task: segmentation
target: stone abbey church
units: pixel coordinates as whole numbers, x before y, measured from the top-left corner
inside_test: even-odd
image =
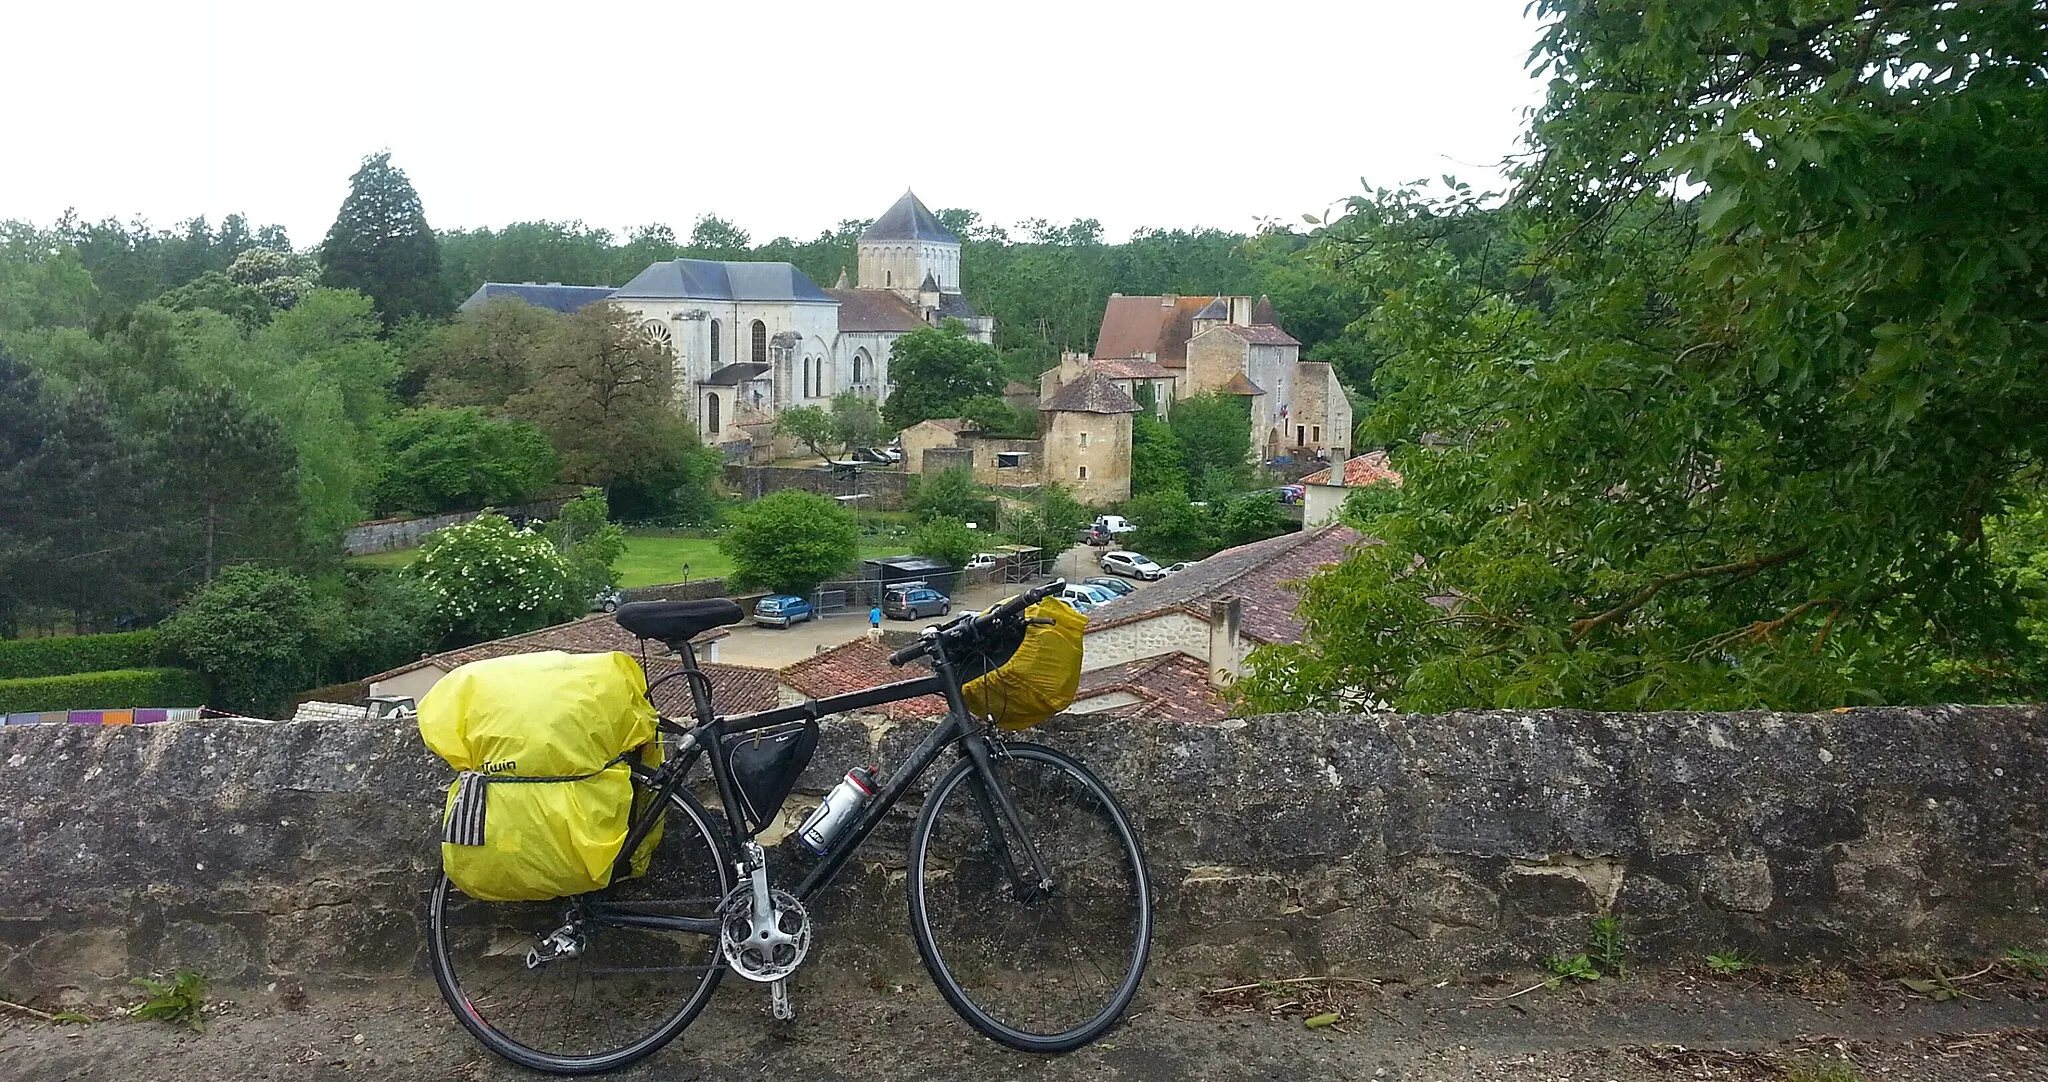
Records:
[[[951,318],[961,319],[976,340],[992,341],[993,319],[976,315],[960,291],[961,244],[914,194],[908,191],[858,238],[856,279],[824,289],[791,263],[678,259],[652,264],[621,288],[488,282],[461,305],[464,311],[501,296],[564,312],[606,299],[638,317],[644,337],[669,349],[676,358],[678,391],[692,408],[700,434],[710,445],[731,442],[742,432],[765,444],[775,417],[785,408],[798,405],[828,406],[833,395],[849,391],[880,402],[888,395],[891,346],[901,334]]]

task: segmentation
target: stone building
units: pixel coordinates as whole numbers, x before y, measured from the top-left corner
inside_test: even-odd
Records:
[[[1317,526],[1332,523],[1352,491],[1369,485],[1384,484],[1400,487],[1403,483],[1402,475],[1392,468],[1388,451],[1381,449],[1346,460],[1341,471],[1332,466],[1305,476],[1300,480],[1304,490],[1303,522],[1307,526]]]
[[[667,348],[675,358],[678,390],[706,443],[721,444],[745,429],[757,444],[769,440],[775,418],[786,408],[799,405],[826,406],[834,395],[850,391],[881,403],[888,395],[892,344],[907,332],[959,318],[975,340],[992,342],[993,320],[977,314],[960,291],[960,241],[908,190],[857,241],[857,281],[849,283],[843,270],[834,288],[824,289],[791,263],[680,259],[654,263],[621,288],[487,283],[463,304],[466,309],[505,295],[565,313],[605,299],[631,312],[646,339]]]
[[[1067,383],[1040,405],[1045,481],[1063,484],[1084,504],[1117,503],[1130,497],[1132,448],[1132,415],[1142,411],[1140,406],[1111,380],[1094,372],[1087,372]]]
[[[1249,398],[1254,452],[1260,457],[1342,457],[1349,447],[1353,416],[1349,399],[1328,363],[1300,361],[1300,343],[1280,328],[1269,300],[1244,296],[1189,297],[1112,295],[1105,309],[1092,366],[1108,374],[1129,371],[1133,385],[1140,380],[1163,386],[1158,373],[1170,377],[1176,400],[1214,391]]]

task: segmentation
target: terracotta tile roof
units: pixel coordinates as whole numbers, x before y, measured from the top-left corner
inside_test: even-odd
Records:
[[[1171,378],[1173,374],[1161,365],[1139,358],[1095,360],[1088,365],[1093,370],[1110,379],[1158,379]]]
[[[1114,692],[1126,692],[1141,700],[1135,703],[1102,711],[1103,715],[1134,719],[1162,720],[1195,723],[1215,723],[1228,715],[1228,704],[1209,686],[1207,665],[1178,651],[1082,673],[1077,701]]]
[[[1161,365],[1171,368],[1185,368],[1186,343],[1191,334],[1194,315],[1214,300],[1211,296],[1169,297],[1154,296],[1113,296],[1108,299],[1093,353],[1099,358],[1121,358],[1152,354]]]
[[[501,639],[484,642],[429,656],[368,678],[369,681],[383,681],[429,664],[447,671],[469,662],[514,654],[556,650],[582,653],[620,651],[639,656],[640,640],[617,625],[612,614],[598,613],[576,620]],[[699,635],[691,641],[700,646],[727,636],[729,632],[719,627]]]
[[[1267,324],[1254,324],[1249,326],[1230,324],[1225,324],[1215,329],[1230,333],[1250,343],[1263,345],[1300,346],[1299,342],[1275,325]]]
[[[1397,487],[1404,483],[1400,473],[1391,467],[1389,453],[1385,450],[1378,450],[1350,458],[1344,464],[1343,487],[1359,487],[1382,482],[1390,483]],[[1331,485],[1331,470],[1326,468],[1301,478],[1300,484]]]
[[[771,670],[712,663],[700,663],[700,668],[711,681],[714,712],[720,715],[742,714],[774,708],[778,703],[779,674]],[[687,718],[693,711],[688,682],[679,678],[653,688],[653,702],[658,712],[669,718]],[[680,663],[672,659],[650,657],[643,662],[650,685],[682,670]]]
[[[925,322],[916,309],[896,293],[884,290],[844,289],[833,288],[824,291],[839,302],[838,323],[840,332],[906,332],[925,326]]]
[[[1343,560],[1352,546],[1368,540],[1347,525],[1331,524],[1222,551],[1180,572],[1125,597],[1099,605],[1091,615],[1088,634],[1178,610],[1207,621],[1209,602],[1230,597],[1242,599],[1241,630],[1244,636],[1268,643],[1299,642],[1304,626],[1295,614],[1299,596],[1294,584],[1320,569]]]
[[[920,671],[892,667],[888,663],[890,650],[881,644],[862,637],[785,667],[780,672],[781,681],[805,696],[817,698],[861,690],[917,677]],[[943,716],[948,708],[940,696],[928,695],[881,705],[873,710],[893,719],[917,719]]]
[[[1064,385],[1048,400],[1039,407],[1042,411],[1108,414],[1141,412],[1141,408],[1127,393],[1097,371],[1085,370],[1080,376]]]
[[[1265,391],[1246,377],[1243,372],[1236,373],[1219,389],[1220,393],[1229,395],[1252,396],[1265,395]]]

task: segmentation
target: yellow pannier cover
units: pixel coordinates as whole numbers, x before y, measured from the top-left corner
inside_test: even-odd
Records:
[[[537,900],[585,892],[606,886],[630,825],[634,792],[628,767],[617,759],[655,739],[655,712],[646,697],[645,673],[630,655],[544,652],[489,659],[461,666],[436,683],[419,704],[418,725],[427,746],[465,776],[450,786],[443,824],[450,827],[463,787],[478,784],[480,844],[443,843],[443,867],[453,884],[471,897],[493,901]],[[643,872],[654,838],[635,855],[633,872]],[[655,748],[648,747],[642,761],[654,761]]]
[[[998,726],[1007,729],[1025,729],[1042,723],[1070,706],[1077,693],[1082,660],[1083,636],[1088,618],[1057,597],[1043,599],[1025,610],[1026,627],[1020,646],[1003,664],[962,686],[966,707],[977,717],[993,717]]]

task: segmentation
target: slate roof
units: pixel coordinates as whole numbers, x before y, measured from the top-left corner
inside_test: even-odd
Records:
[[[965,320],[976,318],[978,314],[961,293],[941,293],[939,303],[936,308],[939,318],[959,318]]]
[[[589,305],[610,298],[615,292],[614,287],[526,283],[494,283],[486,282],[460,304],[458,310],[468,312],[499,298],[514,298],[536,307],[569,315]]]
[[[824,291],[839,303],[839,331],[844,332],[906,332],[926,325],[915,306],[891,290],[834,289]]]
[[[1344,463],[1343,487],[1361,487],[1375,483],[1386,482],[1398,487],[1403,484],[1402,474],[1391,467],[1389,453],[1385,450],[1378,450],[1353,457]],[[1331,470],[1326,468],[1301,478],[1300,484],[1327,485],[1331,484]]]
[[[1161,365],[1171,368],[1185,368],[1186,343],[1192,332],[1191,322],[1195,314],[1211,302],[1212,298],[1205,296],[1170,298],[1154,296],[1113,296],[1108,299],[1094,350],[1097,358],[1121,358],[1152,354]]]
[[[781,682],[810,698],[821,698],[914,678],[920,674],[919,670],[891,667],[888,662],[890,648],[862,637],[785,667],[780,672]],[[942,696],[927,695],[881,705],[871,710],[893,719],[918,719],[942,716],[948,711]]]
[[[1040,406],[1041,411],[1064,412],[1084,412],[1102,414],[1133,413],[1141,412],[1142,408],[1125,392],[1109,379],[1095,371],[1085,370],[1080,376],[1061,387],[1050,399]]]
[[[734,386],[766,375],[773,368],[770,364],[759,362],[731,362],[715,369],[700,383],[711,386]]]
[[[1194,315],[1192,319],[1205,320],[1229,320],[1229,306],[1223,296],[1218,296]]]
[[[907,190],[903,196],[867,228],[859,238],[860,242],[883,241],[927,241],[952,244],[960,243],[958,238],[947,230],[911,191]]]
[[[1262,294],[1257,299],[1252,309],[1251,320],[1252,324],[1265,324],[1278,325],[1277,315],[1273,305],[1268,295]]]
[[[1255,396],[1263,395],[1267,393],[1241,372],[1235,374],[1218,390],[1222,393],[1228,395]]]
[[[1245,636],[1266,643],[1299,642],[1304,626],[1294,613],[1300,597],[1292,584],[1322,568],[1341,561],[1351,547],[1367,540],[1353,528],[1339,524],[1331,524],[1225,550],[1130,595],[1099,605],[1092,614],[1087,634],[1179,610],[1206,621],[1210,601],[1231,597],[1242,599],[1240,630]]]
[[[831,304],[836,301],[800,270],[787,262],[755,262],[678,259],[652,264],[614,294],[619,297]]]
[[[1300,343],[1278,327],[1270,324],[1238,325],[1226,324],[1216,329],[1230,333],[1252,344],[1269,345],[1290,345],[1299,346]]]
[[[1155,379],[1172,378],[1172,373],[1159,364],[1138,357],[1091,361],[1090,365],[1095,371],[1110,379]]]
[[[1228,706],[1209,684],[1206,664],[1176,650],[1160,655],[1081,673],[1078,701],[1115,692],[1124,692],[1140,698],[1139,702],[1090,714],[1136,720],[1161,720],[1194,723],[1215,723],[1228,715]]]

